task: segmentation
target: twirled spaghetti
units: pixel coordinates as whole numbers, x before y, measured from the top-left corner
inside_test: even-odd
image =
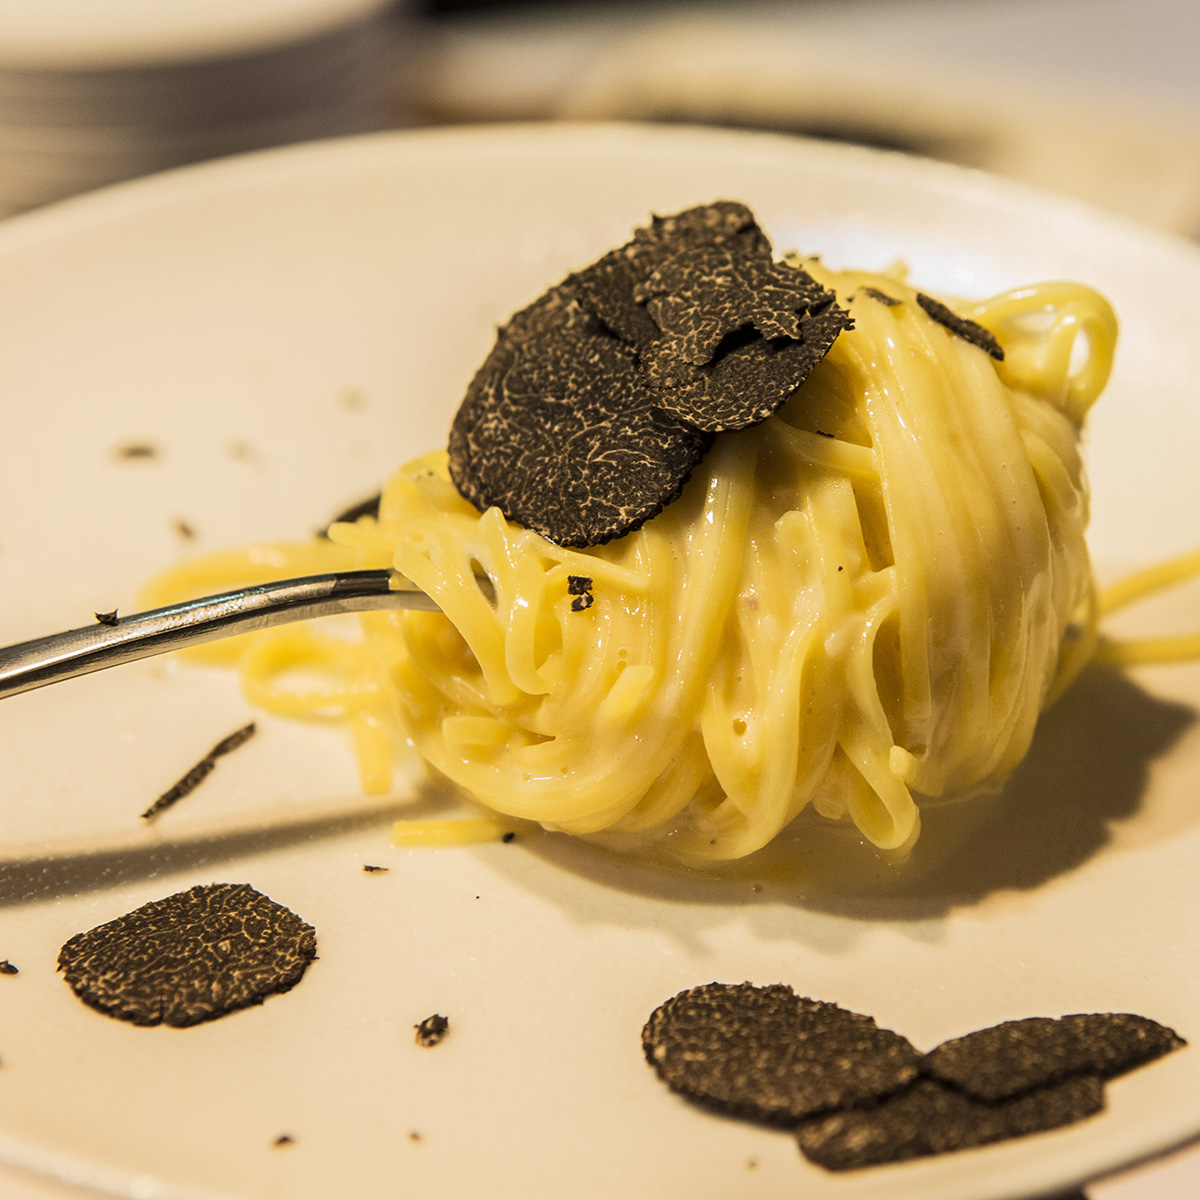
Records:
[[[604,546],[568,550],[463,499],[448,479],[445,454],[429,454],[403,467],[385,487],[378,516],[332,527],[329,543],[228,555],[161,577],[149,598],[156,603],[235,581],[349,567],[393,566],[436,599],[443,613],[366,613],[361,644],[302,627],[266,632],[219,653],[238,655],[248,696],[269,711],[350,721],[368,789],[385,789],[398,730],[424,759],[494,812],[634,848],[656,843],[681,860],[700,863],[741,857],[763,846],[809,804],[825,818],[850,820],[877,847],[903,850],[919,833],[919,800],[996,784],[1022,759],[1042,707],[1088,660],[1094,641],[1094,592],[1084,536],[1089,501],[1078,444],[1081,421],[1108,378],[1117,327],[1108,303],[1087,287],[1062,282],[1026,288],[959,311],[992,332],[1006,352],[1001,363],[932,319],[900,276],[831,271],[807,259],[804,267],[852,311],[854,322],[783,409],[754,428],[719,436],[677,501],[641,528]],[[296,692],[283,677],[299,664],[336,676],[333,685]],[[577,604],[581,579],[593,603]]]

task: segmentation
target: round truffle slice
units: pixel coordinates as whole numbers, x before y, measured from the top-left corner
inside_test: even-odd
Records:
[[[298,983],[316,953],[316,931],[295,914],[248,885],[212,884],[198,886],[153,902],[69,939],[59,952],[58,967],[81,1000],[103,1013],[140,1025],[191,1026],[257,1003]]]
[[[667,1085],[690,1100],[723,1113],[780,1125],[794,1125],[811,1114],[870,1102],[899,1090],[917,1077],[920,1056],[906,1038],[878,1027],[872,1018],[845,1010],[834,1004],[800,997],[787,985],[711,984],[682,992],[655,1010],[642,1032],[643,1046],[648,1061]]]

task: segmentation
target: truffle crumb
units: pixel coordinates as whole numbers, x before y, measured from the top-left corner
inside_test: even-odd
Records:
[[[290,1134],[282,1134],[274,1139],[273,1145],[276,1147],[281,1147],[294,1144],[295,1140]]]
[[[241,747],[253,736],[257,726],[252,722],[221,740],[174,785],[156,799],[150,807],[140,814],[142,819],[151,819],[191,793],[214,769],[218,759]]]
[[[0,975],[11,976],[19,974],[19,968],[6,958],[5,960],[0,961]]]
[[[425,1047],[432,1047],[437,1045],[447,1036],[450,1026],[449,1019],[439,1014],[434,1014],[421,1021],[418,1025],[414,1026],[416,1044]]]
[[[173,526],[176,533],[182,538],[189,541],[194,540],[196,536],[196,532],[193,526],[186,520],[179,518],[174,521]]]
[[[98,623],[106,626],[115,627],[121,623],[118,614],[118,610],[115,609],[108,612],[98,612],[94,613],[95,618]]]
[[[568,595],[573,597],[570,607],[572,611],[577,612],[584,611],[592,606],[594,599],[592,592],[593,581],[591,577],[575,575],[569,575],[567,582]]]
[[[159,452],[157,447],[148,443],[130,443],[118,447],[115,452],[118,458],[124,460],[149,459],[157,457]]]
[[[901,301],[889,295],[874,287],[868,286],[862,289],[863,293],[873,299],[889,307],[895,307],[900,305]]]
[[[363,872],[368,873],[386,873],[391,869],[387,867],[369,864],[364,864],[362,868]]]
[[[501,836],[501,841],[506,844],[512,843],[515,839],[516,835],[514,831],[507,831]]]
[[[288,991],[299,982],[316,953],[316,930],[288,909],[246,884],[200,885],[144,905],[130,913],[70,938],[60,950],[57,966],[80,999],[100,1012],[139,1025],[191,1026],[264,1001],[270,995]]]
[[[417,1131],[411,1131],[408,1136],[410,1141],[417,1143],[422,1140],[422,1135]]]

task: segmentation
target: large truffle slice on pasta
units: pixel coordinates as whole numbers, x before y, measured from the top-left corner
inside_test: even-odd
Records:
[[[1061,1127],[1102,1110],[1104,1102],[1102,1081],[1097,1076],[1079,1076],[996,1103],[982,1102],[928,1078],[872,1107],[827,1113],[801,1123],[796,1130],[797,1141],[806,1158],[830,1170],[838,1171],[884,1164],[974,1147]]]
[[[675,499],[717,432],[742,429],[765,420],[794,392],[851,319],[806,271],[773,261],[770,243],[746,206],[725,200],[653,221],[625,244],[569,278],[512,318],[470,384],[452,427],[449,447],[450,475],[461,493],[480,509],[496,505],[506,516],[565,546],[598,545],[631,532]]]
[[[978,1099],[988,1101],[1003,1100],[1024,1091],[1075,1075],[1090,1074],[1107,1079],[1150,1061],[1186,1044],[1174,1031],[1150,1019],[1133,1014],[1072,1014],[1058,1019],[1039,1017],[1010,1021],[944,1042],[925,1057],[922,1064],[923,1072]]]
[[[566,290],[558,287],[513,318],[473,380],[450,434],[450,471],[458,490],[481,510],[495,504],[510,518],[565,546],[599,545],[636,527],[674,500],[709,444],[709,435],[673,421],[654,405],[638,374],[632,350],[602,327]]]
[[[681,992],[654,1011],[641,1034],[646,1058],[665,1083],[686,1098],[721,1112],[774,1124],[793,1125],[810,1114],[875,1101],[916,1080],[920,1057],[906,1037],[878,1027],[873,1019],[829,1003],[797,996],[790,986],[714,983]]]
[[[316,953],[316,931],[297,915],[250,886],[224,883],[198,886],[149,903],[125,915],[70,938],[61,949],[57,965],[79,998],[98,1011],[138,1025],[191,1026],[261,1002],[268,996],[287,991],[297,984]]]

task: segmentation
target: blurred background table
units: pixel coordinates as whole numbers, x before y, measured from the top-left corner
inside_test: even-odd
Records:
[[[569,118],[616,118],[699,122],[780,130],[905,150],[992,171],[1073,195],[1188,237],[1200,237],[1200,72],[1194,52],[1200,41],[1200,7],[1190,0],[813,0],[672,5],[621,3],[520,7],[470,0],[428,0],[432,6],[418,23],[398,89],[408,120],[427,123]]]

